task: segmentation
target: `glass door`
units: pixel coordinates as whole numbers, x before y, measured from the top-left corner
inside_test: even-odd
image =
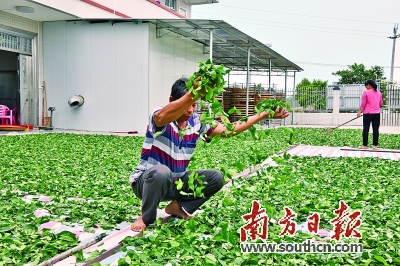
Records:
[[[34,118],[35,102],[33,88],[33,71],[32,56],[25,55],[19,54],[19,75],[20,109],[20,124],[34,124]]]

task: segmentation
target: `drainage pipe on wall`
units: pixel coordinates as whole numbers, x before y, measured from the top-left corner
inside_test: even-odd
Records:
[[[80,95],[74,95],[69,98],[68,103],[71,108],[76,108],[83,105],[84,103],[84,97]]]

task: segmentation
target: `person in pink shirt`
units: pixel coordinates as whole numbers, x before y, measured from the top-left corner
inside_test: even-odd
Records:
[[[358,112],[357,117],[361,117],[361,113],[363,113],[363,131],[362,135],[363,137],[363,141],[362,148],[368,148],[368,137],[370,125],[372,122],[373,136],[373,149],[377,149],[379,136],[380,116],[380,110],[383,103],[382,99],[382,95],[377,89],[377,85],[375,81],[370,79],[365,82],[365,86],[367,90],[363,93],[360,108]]]

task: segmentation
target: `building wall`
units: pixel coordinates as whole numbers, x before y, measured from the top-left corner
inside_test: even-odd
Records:
[[[109,23],[67,22],[44,22],[44,77],[46,81],[48,104],[57,108],[53,116],[53,125],[57,128],[97,131],[119,131],[123,132],[135,130],[144,133],[146,128],[149,113],[158,106],[165,105],[168,101],[172,84],[177,79],[183,76],[190,76],[198,69],[197,61],[204,61],[209,57],[202,54],[202,46],[188,39],[164,38],[157,39],[155,26],[151,24],[135,24],[130,22],[113,24]],[[68,98],[74,95],[82,95],[85,100],[84,105],[74,109],[68,106]]]
[[[111,13],[97,7],[84,2],[81,0],[32,0],[37,3],[51,7],[55,9],[63,11],[70,14],[75,15],[81,18],[105,18],[120,17],[115,15],[115,16]]]
[[[38,33],[38,22],[33,20],[28,19],[26,18],[2,11],[0,11],[0,24],[6,26],[26,31],[34,33]]]
[[[40,95],[39,87],[43,85],[43,41],[42,22],[37,21],[29,19],[16,15],[1,11],[0,12],[0,27],[5,29],[17,32],[30,33],[29,35],[37,35],[33,40],[33,56],[32,56],[34,64],[32,71],[34,72],[33,77],[31,91],[30,95],[31,99],[31,103],[29,110],[33,113],[29,116],[29,120],[21,120],[21,122],[25,121],[34,125],[39,125],[38,116],[42,113],[42,109],[39,103],[39,93]],[[21,105],[21,109],[23,109],[22,104]],[[19,88],[23,91],[23,88]],[[23,97],[21,94],[21,100]],[[22,114],[21,118],[24,116]]]
[[[149,70],[149,94],[150,100],[149,105],[150,111],[159,106],[165,105],[168,101],[170,94],[172,85],[174,81],[182,77],[190,77],[198,68],[197,61],[206,61],[209,55],[204,55],[202,45],[185,38],[176,38],[166,37],[156,38],[156,29],[154,25],[150,25]]]
[[[59,22],[44,22],[44,58],[45,62],[44,75],[46,81],[48,102],[50,106],[56,106],[56,111],[53,115],[53,126],[60,128],[74,129],[79,130],[124,132],[136,130],[143,133],[147,125],[148,105],[148,24],[137,25],[131,22],[114,24],[108,23],[69,22],[61,21]],[[74,95],[82,95],[85,99],[83,106],[74,109],[68,106],[68,98]]]
[[[186,18],[191,18],[191,6],[187,4],[186,4],[184,0],[176,0],[176,8],[175,12],[180,13],[178,14],[185,15],[181,12],[180,8],[184,8],[182,9],[186,10]],[[160,0],[161,4],[164,5],[165,5],[166,0]]]
[[[178,4],[177,12],[181,14],[182,14],[179,8],[181,7],[185,9],[186,11],[186,18],[191,18],[192,16],[192,9],[190,5],[184,4],[186,3],[182,0],[177,0],[177,6]]]
[[[43,39],[42,28],[42,22],[40,22],[15,15],[2,11],[0,11],[0,27],[4,26],[5,27],[9,27],[18,31],[19,30],[26,31],[32,33],[37,34],[37,46],[38,80],[38,84],[42,84],[43,72],[43,47],[42,43]]]
[[[170,18],[174,19],[178,18],[176,15],[171,13],[157,5],[145,0],[93,0],[91,1],[126,15],[132,18]],[[82,18],[122,18],[117,15],[80,0],[35,0],[35,2],[51,7]]]
[[[93,0],[98,3],[116,10],[129,16],[133,18],[170,18],[175,19],[179,17],[169,12],[157,5],[147,0]],[[165,0],[160,0],[161,5],[165,5]],[[181,6],[185,5],[181,0],[180,3]],[[177,7],[178,5],[179,0],[177,0]]]
[[[291,125],[289,124],[300,125],[315,125],[334,126],[334,127],[344,123],[356,117],[356,113],[340,113],[335,116],[335,114],[329,113],[292,113],[286,120],[286,124]],[[362,126],[362,117],[346,124],[346,126]]]

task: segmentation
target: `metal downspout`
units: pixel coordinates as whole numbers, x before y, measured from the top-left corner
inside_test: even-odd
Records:
[[[246,116],[248,116],[249,112],[249,81],[249,75],[250,59],[250,47],[248,48],[247,61],[247,68],[246,85]]]
[[[269,59],[269,83],[268,85],[270,94],[271,92],[271,79],[272,65],[271,66],[272,62],[271,61],[273,60]]]
[[[292,103],[294,106],[295,101],[295,97],[296,83],[296,73],[294,70],[293,75],[294,79],[292,80],[294,81],[293,86],[293,97],[292,95],[293,99]],[[294,123],[294,108],[295,107],[291,106],[292,112],[291,121],[292,119],[292,126]]]
[[[288,76],[287,69],[285,69],[285,81],[284,85],[285,83],[285,89],[284,87],[285,91],[285,97],[284,99],[286,103],[287,97],[287,78]],[[286,118],[284,118],[284,126],[286,126]]]
[[[210,49],[209,53],[210,55],[210,59],[212,63],[213,55],[213,30],[210,30],[210,36],[209,34],[210,38],[209,40],[210,42],[210,46],[209,50]]]

